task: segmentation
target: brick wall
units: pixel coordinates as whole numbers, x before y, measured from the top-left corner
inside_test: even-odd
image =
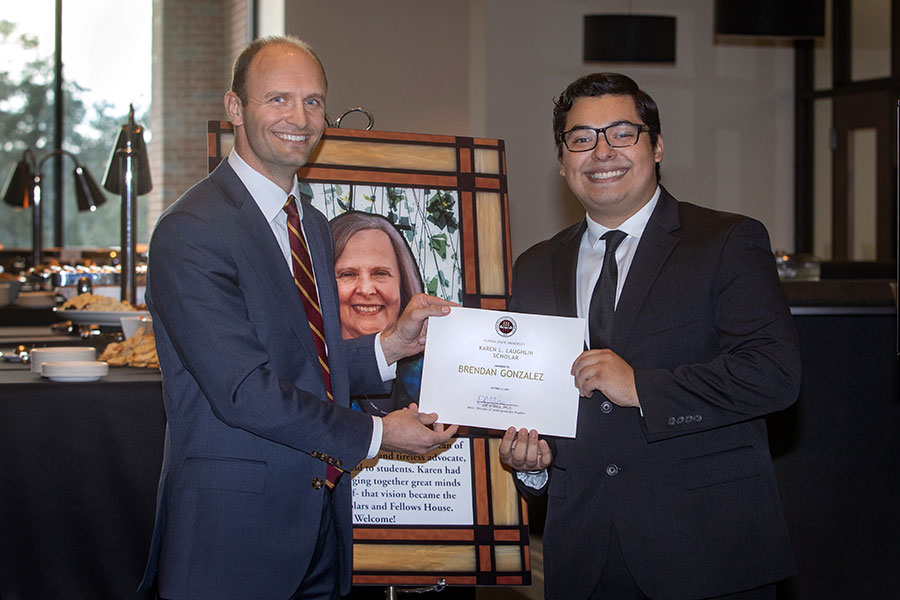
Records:
[[[149,148],[154,189],[146,198],[148,205],[148,223],[140,225],[151,229],[162,211],[195,183],[207,174],[207,119],[224,119],[223,95],[230,85],[231,66],[235,57],[247,43],[250,23],[247,0],[155,0],[153,8],[153,79],[151,112],[152,138]]]
[[[253,4],[252,0],[229,0],[230,44],[229,81],[230,85],[230,68],[237,56],[253,38],[251,11],[253,10]]]

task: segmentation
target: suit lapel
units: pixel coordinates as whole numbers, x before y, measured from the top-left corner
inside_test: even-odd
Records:
[[[641,238],[630,268],[616,308],[611,345],[614,350],[624,348],[636,318],[652,286],[665,262],[679,241],[679,237],[673,234],[679,227],[678,209],[677,201],[662,188],[660,197]]]
[[[581,240],[586,227],[586,221],[582,220],[579,224],[574,225],[561,241],[561,245],[551,257],[553,285],[556,294],[557,306],[557,314],[561,316],[576,317],[577,313],[576,279],[578,256]]]
[[[229,199],[238,209],[235,217],[236,227],[244,233],[232,241],[239,246],[251,265],[255,265],[264,275],[263,279],[271,286],[271,296],[279,311],[290,325],[312,363],[318,364],[318,356],[304,309],[291,273],[269,225],[253,198],[226,161],[222,162],[212,175]]]

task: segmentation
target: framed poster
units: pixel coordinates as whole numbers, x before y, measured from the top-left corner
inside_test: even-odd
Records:
[[[310,161],[298,171],[302,193],[331,220],[353,212],[382,215],[401,235],[418,269],[421,285],[426,292],[472,307],[502,310],[507,306],[512,268],[504,141],[452,136],[327,128]],[[511,473],[500,464],[497,451],[498,435],[470,429],[426,459],[385,453],[354,470],[354,583],[380,585],[430,585],[443,578],[448,585],[531,585],[529,539],[526,504],[517,494]],[[234,140],[231,122],[208,121],[209,171],[213,170],[230,151]]]

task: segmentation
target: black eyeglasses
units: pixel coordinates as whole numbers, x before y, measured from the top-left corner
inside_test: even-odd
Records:
[[[593,150],[597,145],[601,132],[608,146],[618,148],[633,146],[638,142],[640,133],[650,131],[650,127],[643,124],[636,124],[626,121],[621,121],[602,128],[594,128],[583,126],[578,126],[561,134],[562,140],[568,150],[572,152],[583,152]]]

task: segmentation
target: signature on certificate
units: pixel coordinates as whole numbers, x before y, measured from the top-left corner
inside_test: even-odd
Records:
[[[517,410],[519,406],[517,403],[505,401],[502,395],[489,393],[477,395],[475,404],[471,407],[475,410],[499,413],[524,414],[522,410]]]

